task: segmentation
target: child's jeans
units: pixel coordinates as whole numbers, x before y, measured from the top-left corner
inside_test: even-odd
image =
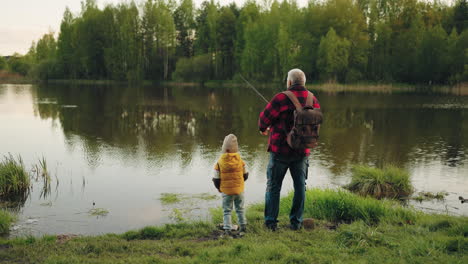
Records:
[[[237,214],[239,225],[244,225],[247,223],[246,221],[244,205],[244,194],[243,192],[238,195],[227,195],[223,193],[222,195],[223,199],[223,210],[224,214],[223,221],[223,229],[228,230],[232,230],[231,212],[233,208],[233,204],[235,205],[235,209]]]

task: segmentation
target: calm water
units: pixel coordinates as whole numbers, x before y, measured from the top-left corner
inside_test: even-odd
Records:
[[[249,203],[263,201],[265,185],[265,169],[267,164],[266,139],[257,133],[257,116],[265,105],[252,91],[245,87],[216,89],[195,87],[72,87],[64,85],[45,86],[27,85],[0,85],[0,155],[21,154],[28,169],[42,157],[46,158],[52,179],[51,192],[43,196],[41,182],[34,182],[34,187],[27,201],[17,209],[20,218],[12,235],[57,233],[92,234],[125,231],[145,226],[171,222],[174,207],[180,209],[186,217],[206,217],[207,208],[217,206],[221,199],[208,201],[193,198],[180,205],[171,206],[160,204],[161,193],[178,193],[190,197],[203,193],[218,194],[211,182],[212,167],[218,156],[224,136],[232,132],[239,137],[241,154],[250,168],[251,176],[246,184],[246,196]],[[445,202],[411,202],[413,206],[427,211],[448,212],[457,215],[468,215],[468,204],[459,204],[458,195],[468,197],[468,96],[404,94],[334,93],[317,91],[317,95],[322,105],[325,117],[321,132],[320,146],[313,150],[310,160],[308,187],[336,187],[349,182],[351,164],[358,163],[377,165],[391,163],[408,169],[417,191],[450,192]],[[93,208],[103,208],[109,211],[107,216],[92,216],[87,212]],[[282,194],[292,190],[292,180],[286,177]],[[280,90],[260,90],[268,99]]]

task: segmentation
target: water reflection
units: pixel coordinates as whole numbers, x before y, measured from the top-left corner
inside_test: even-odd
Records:
[[[111,212],[107,217],[112,224],[93,222],[94,229],[86,225],[73,227],[76,233],[117,232],[145,225],[167,221],[169,216],[164,214],[155,200],[161,192],[216,193],[210,184],[210,172],[221,147],[224,136],[231,133],[238,135],[242,157],[251,168],[253,176],[247,187],[249,201],[261,201],[263,197],[267,159],[266,138],[259,135],[257,125],[258,114],[265,105],[252,91],[244,87],[228,88],[181,87],[150,86],[146,87],[110,86],[22,85],[4,86],[0,87],[0,122],[12,124],[0,132],[0,154],[15,153],[26,155],[25,160],[31,163],[41,155],[50,160],[61,186],[48,188],[48,198],[41,197],[39,191],[25,206],[23,214],[56,214],[58,220],[75,221],[74,211],[87,211],[94,201]],[[468,144],[468,97],[443,95],[340,93],[315,92],[323,108],[324,118],[320,145],[312,151],[309,186],[333,186],[345,184],[349,179],[349,169],[352,164],[361,163],[379,166],[390,163],[409,169],[417,190],[431,191],[468,192],[467,148]],[[281,90],[278,89],[261,89],[262,94],[269,98]],[[42,232],[64,232],[48,226],[44,222]],[[38,206],[53,198],[52,206]],[[79,221],[91,221],[81,215]],[[461,208],[460,213],[468,214],[468,210]],[[286,192],[291,183],[285,182]],[[145,210],[153,214],[143,216]]]

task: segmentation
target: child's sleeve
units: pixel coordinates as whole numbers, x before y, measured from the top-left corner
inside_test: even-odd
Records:
[[[216,163],[214,167],[213,176],[214,179],[220,179],[220,168],[218,163]]]
[[[243,165],[243,174],[244,180],[245,182],[248,178],[249,174],[247,166],[244,161],[242,161]]]
[[[220,176],[220,170],[219,165],[217,162],[214,167],[213,177],[212,179],[213,183],[218,190],[219,192],[220,190],[220,185],[221,181]]]

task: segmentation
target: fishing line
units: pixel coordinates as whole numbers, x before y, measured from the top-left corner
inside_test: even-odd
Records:
[[[249,86],[251,88],[267,103],[269,103],[269,101],[259,92],[257,91],[259,90],[255,89],[256,88],[252,86],[254,85],[251,85],[240,73],[239,75]]]

